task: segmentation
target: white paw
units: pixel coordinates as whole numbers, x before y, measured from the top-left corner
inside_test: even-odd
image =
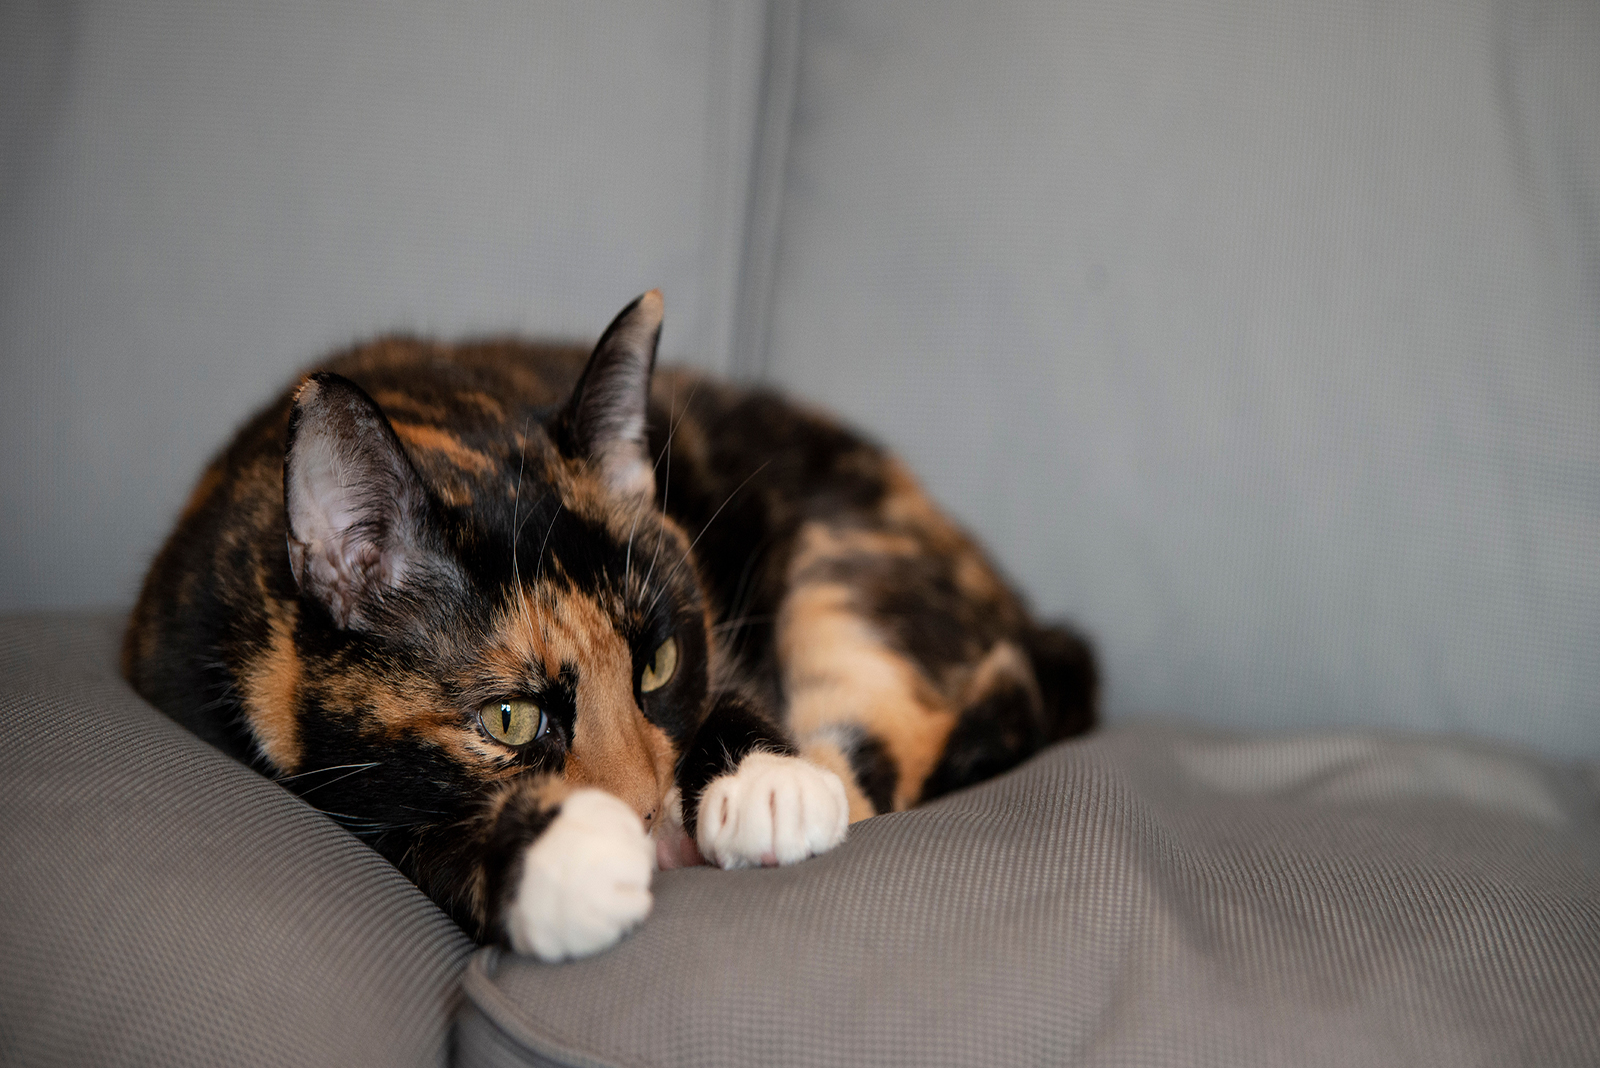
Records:
[[[697,814],[697,843],[708,862],[726,869],[764,865],[791,864],[833,848],[844,839],[848,820],[848,804],[844,788],[837,775],[797,757],[758,752],[745,757],[735,772],[714,779],[702,793]]]
[[[649,888],[656,849],[637,814],[626,803],[601,790],[585,788],[568,795],[552,823],[528,849],[513,903],[508,910],[506,926],[513,949],[550,961],[586,956],[612,945],[649,913],[653,899]]]

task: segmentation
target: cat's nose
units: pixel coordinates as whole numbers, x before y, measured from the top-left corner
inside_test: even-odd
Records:
[[[574,752],[568,755],[564,776],[572,786],[595,786],[617,797],[639,814],[647,830],[651,827],[661,807],[661,790],[657,783],[652,769],[642,761],[625,762],[613,760],[601,765],[599,769],[586,762]]]

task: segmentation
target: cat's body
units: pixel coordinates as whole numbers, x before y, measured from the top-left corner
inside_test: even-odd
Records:
[[[449,346],[390,338],[342,354],[253,419],[206,472],[149,575],[124,642],[124,672],[142,694],[199,735],[283,782],[379,848],[473,933],[554,959],[607,946],[648,911],[651,862],[700,853],[723,866],[792,862],[834,846],[850,820],[907,807],[1007,769],[1044,744],[1092,725],[1096,673],[1087,645],[1069,632],[1038,627],[978,548],[931,504],[899,461],[823,417],[776,398],[678,371],[651,374],[662,305],[649,293],[621,314],[593,352],[505,341]]]

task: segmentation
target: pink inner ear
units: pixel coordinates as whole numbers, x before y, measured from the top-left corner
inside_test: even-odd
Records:
[[[334,375],[309,380],[296,397],[296,419],[285,466],[285,501],[291,566],[301,589],[323,602],[340,628],[361,623],[365,604],[404,582],[415,559],[414,533],[425,493],[380,410],[355,385]]]
[[[383,579],[383,574],[368,575],[381,561],[381,552],[360,533],[359,497],[356,487],[347,483],[351,473],[344,470],[327,439],[317,439],[304,443],[300,462],[292,466],[289,500],[291,529],[299,536],[301,551],[296,570],[297,579],[304,578],[326,601],[336,619],[346,624],[362,587],[372,578]]]

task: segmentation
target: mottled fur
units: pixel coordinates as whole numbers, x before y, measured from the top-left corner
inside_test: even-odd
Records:
[[[647,827],[664,823],[673,786],[682,792],[682,823],[693,835],[701,792],[753,751],[795,752],[842,777],[852,820],[907,807],[1007,769],[1046,743],[1087,730],[1094,719],[1095,669],[1087,644],[1068,631],[1038,627],[974,542],[931,504],[903,465],[860,436],[782,398],[673,369],[651,375],[661,304],[653,293],[625,310],[594,351],[504,340],[445,345],[399,336],[340,353],[252,419],[205,472],[150,572],[125,637],[124,672],[141,694],[202,737],[285,784],[381,850],[481,940],[501,937],[521,858],[575,788],[594,785],[624,800]],[[520,748],[497,743],[478,722],[480,705],[510,697],[536,699],[548,718],[548,735]],[[666,686],[643,693],[640,672],[668,636],[678,642],[680,665]]]

